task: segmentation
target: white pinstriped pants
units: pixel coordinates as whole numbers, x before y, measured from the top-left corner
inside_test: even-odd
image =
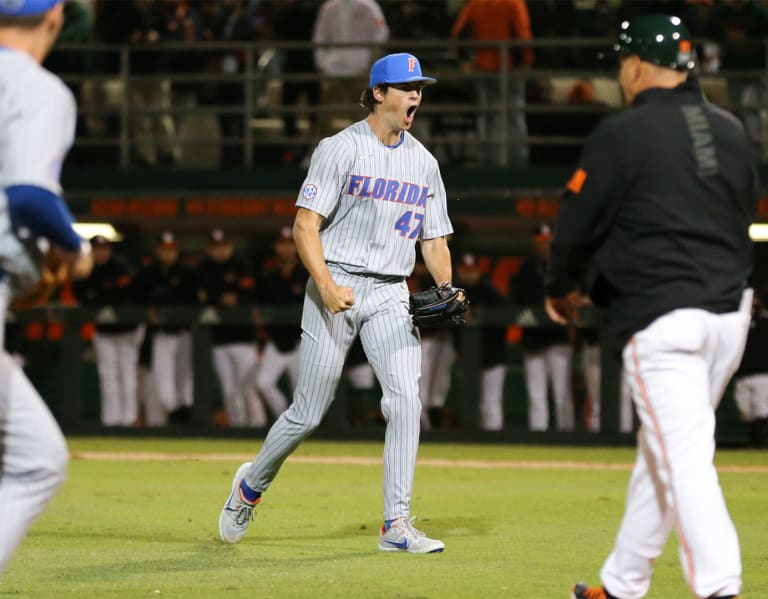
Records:
[[[701,598],[739,594],[741,584],[741,561],[737,534],[727,509],[714,464],[715,409],[730,378],[740,362],[750,321],[751,294],[746,292],[741,311],[719,315],[695,309],[680,309],[662,316],[632,338],[623,351],[624,367],[641,424],[638,434],[638,455],[630,481],[625,514],[612,552],[601,570],[602,583],[611,593],[623,599],[639,599],[648,592],[654,561],[661,553],[672,527],[676,528],[683,574],[694,595]]]
[[[42,512],[66,477],[68,450],[63,436],[56,422],[44,402],[15,361],[4,351],[0,351],[0,576],[31,525]],[[7,304],[7,286],[0,283],[0,331],[2,327]]]
[[[382,388],[382,411],[387,423],[384,446],[384,519],[391,519],[409,515],[415,465],[419,439],[421,405],[418,395],[418,381],[421,364],[419,335],[412,323],[408,310],[408,290],[404,281],[351,275],[332,268],[331,272],[336,284],[353,288],[356,303],[351,310],[333,315],[324,306],[316,286],[312,280],[308,282],[302,318],[302,335],[299,353],[299,377],[292,403],[271,428],[260,451],[245,478],[248,485],[258,491],[265,491],[277,474],[283,462],[320,423],[334,399],[343,368],[346,355],[357,333]]]

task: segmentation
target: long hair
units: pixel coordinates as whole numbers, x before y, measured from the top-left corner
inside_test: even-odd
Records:
[[[0,28],[11,27],[15,27],[25,29],[33,29],[40,25],[44,21],[46,12],[41,14],[17,16],[5,15],[0,15]]]
[[[369,114],[373,112],[375,107],[379,102],[375,98],[373,92],[373,88],[366,88],[362,93],[359,100],[359,105],[367,109]],[[389,86],[386,84],[378,84],[377,87],[385,94]]]

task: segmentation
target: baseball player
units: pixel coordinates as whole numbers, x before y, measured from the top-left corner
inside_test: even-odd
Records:
[[[502,325],[487,325],[482,327],[481,348],[481,387],[479,411],[479,423],[481,430],[502,430],[504,426],[503,393],[506,371],[506,327]],[[506,298],[501,294],[488,277],[484,275],[478,264],[474,255],[469,253],[463,255],[456,269],[456,276],[458,284],[463,287],[472,298],[472,306],[502,306],[506,304]]]
[[[289,325],[270,325],[265,328],[269,337],[265,345],[256,377],[256,387],[275,419],[288,407],[288,401],[278,387],[279,378],[287,371],[290,379],[291,389],[295,388],[298,376],[298,351],[301,332],[299,326]],[[260,282],[259,291],[259,302],[268,305],[297,305],[301,303],[304,296],[308,274],[299,261],[296,247],[290,227],[284,227],[274,245],[274,251],[278,262],[276,267],[265,272]]]
[[[192,362],[192,334],[189,326],[178,324],[154,324],[156,309],[164,306],[191,305],[196,303],[195,284],[192,271],[180,262],[178,244],[174,235],[169,231],[162,231],[155,247],[155,260],[140,270],[133,281],[133,293],[138,303],[144,303],[149,306],[150,332],[152,339],[151,358],[152,362],[151,369],[154,388],[151,396],[160,406],[171,421],[182,421],[187,420],[193,399]]]
[[[313,154],[309,170],[297,201],[298,210],[293,229],[300,257],[310,275],[303,309],[298,382],[292,403],[271,428],[256,459],[239,467],[218,523],[222,541],[235,544],[244,536],[256,506],[288,456],[319,424],[333,400],[350,344],[358,334],[383,390],[382,411],[387,422],[384,446],[384,521],[379,534],[379,550],[418,553],[443,552],[444,544],[415,529],[409,516],[419,432],[420,406],[417,389],[420,369],[419,335],[409,315],[409,296],[405,279],[414,267],[416,241],[420,241],[424,260],[436,283],[452,282],[451,259],[446,237],[453,230],[446,210],[446,196],[437,160],[408,132],[421,101],[423,87],[436,80],[423,76],[418,59],[409,53],[390,54],[376,61],[370,71],[370,87],[363,92],[360,103],[369,110],[368,117],[321,141]]]
[[[210,233],[206,251],[207,255],[196,269],[197,279],[196,283],[198,300],[201,304],[223,309],[255,303],[255,282],[251,268],[239,254],[235,253],[233,242],[221,228],[215,228]],[[213,364],[221,389],[223,402],[230,426],[243,427],[249,424],[249,407],[244,389],[249,373],[256,363],[256,334],[254,326],[221,324],[212,326]]]
[[[626,509],[613,549],[601,571],[602,588],[576,584],[570,594],[577,599],[638,599],[648,593],[654,562],[659,557],[673,527],[677,531],[683,574],[695,598],[722,599],[737,597],[742,586],[739,541],[726,506],[714,464],[715,409],[743,351],[750,319],[751,291],[745,287],[753,263],[748,228],[756,208],[757,182],[749,142],[740,123],[730,114],[706,102],[696,81],[687,75],[695,65],[690,33],[676,16],[644,15],[622,23],[616,48],[619,58],[619,84],[630,109],[605,119],[587,139],[578,167],[568,182],[553,239],[545,305],[551,317],[562,324],[572,320],[586,292],[602,312],[601,320],[617,343],[640,422],[637,458],[629,485]]]
[[[101,423],[105,426],[133,426],[138,418],[137,370],[140,344],[143,337],[143,328],[134,323],[103,323],[97,322],[93,340],[100,386],[100,409]],[[82,305],[111,306],[126,303],[130,299],[127,293],[132,281],[132,269],[126,261],[113,253],[111,242],[98,234],[90,239],[94,260],[94,268],[89,277],[81,281],[76,281],[73,286],[74,295]]]
[[[548,399],[548,391],[551,383],[556,425],[558,431],[569,431],[574,429],[574,411],[571,386],[571,371],[573,351],[567,329],[553,328],[551,322],[546,326],[524,327],[522,336],[523,356],[526,389],[528,397],[528,415],[529,429],[533,431],[546,431],[549,427],[550,417]],[[534,229],[532,237],[534,254],[522,263],[516,282],[515,298],[519,304],[540,305],[545,295],[544,281],[552,234],[551,226],[543,222]]]
[[[768,364],[765,359],[768,354],[768,288],[763,287],[756,293],[753,301],[752,318],[741,363],[734,377],[734,399],[741,417],[747,428],[749,444],[754,447],[765,447],[768,443]]]
[[[63,2],[59,0],[15,0],[0,2],[0,185],[0,312],[4,321],[9,300],[40,280],[41,272],[34,239],[45,239],[67,268],[69,276],[80,278],[88,275],[92,266],[89,244],[81,239],[72,227],[72,218],[61,197],[60,168],[75,136],[75,104],[73,96],[60,80],[40,66],[59,33],[63,20]],[[43,510],[65,478],[68,456],[65,440],[51,413],[20,368],[4,350],[0,354],[0,574],[5,569],[11,556],[31,525]]]

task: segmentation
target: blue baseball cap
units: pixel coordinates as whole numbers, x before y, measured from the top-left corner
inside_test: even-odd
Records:
[[[375,62],[370,71],[370,87],[372,88],[380,84],[393,84],[417,82],[422,82],[426,84],[431,84],[436,83],[436,79],[423,76],[419,60],[414,55],[407,53],[396,53],[384,56]]]
[[[46,12],[58,4],[64,2],[64,0],[0,0],[0,15],[7,16],[31,16],[41,14]]]

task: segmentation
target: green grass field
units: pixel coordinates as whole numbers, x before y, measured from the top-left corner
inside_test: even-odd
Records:
[[[633,462],[633,450],[621,449],[424,444],[421,449],[412,508],[419,527],[446,542],[446,553],[433,555],[381,554],[376,550],[381,514],[381,465],[372,460],[334,465],[330,457],[379,458],[382,447],[376,443],[305,443],[285,466],[262,502],[257,517],[243,543],[226,547],[217,539],[217,518],[237,465],[257,451],[260,441],[69,439],[72,459],[68,482],[31,531],[0,583],[0,597],[45,598],[99,598],[338,597],[405,598],[428,597],[566,599],[569,585],[580,578],[596,582],[599,568],[609,550],[619,523],[629,471],[621,466]],[[722,484],[742,542],[746,599],[768,598],[768,453],[724,450],[718,454]],[[675,599],[690,597],[680,572],[674,538],[657,564],[650,599]],[[757,471],[739,471],[739,466],[756,467]],[[512,462],[529,462],[524,468]]]

